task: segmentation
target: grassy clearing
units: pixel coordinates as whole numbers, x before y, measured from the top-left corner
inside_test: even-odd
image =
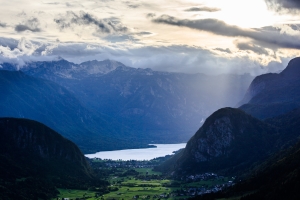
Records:
[[[61,194],[57,197],[59,198],[66,198],[73,199],[80,198],[84,198],[88,200],[92,200],[101,199],[99,198],[95,198],[95,192],[82,190],[78,190],[64,189],[58,189],[60,193]]]
[[[150,168],[137,168],[134,170],[142,174],[143,175],[160,175],[163,173],[159,172],[156,172],[154,171]]]

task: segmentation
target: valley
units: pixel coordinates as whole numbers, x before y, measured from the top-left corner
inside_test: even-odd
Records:
[[[10,1],[0,0],[0,200],[206,200],[300,200],[300,0],[177,0],[173,1],[147,0],[97,0],[77,1],[25,0]]]
[[[92,166],[99,173],[106,174],[103,178],[108,181],[110,185],[105,193],[100,192],[94,187],[87,190],[58,189],[59,193],[58,198],[79,199],[95,200],[102,199],[108,200],[129,199],[184,199],[198,195],[212,192],[216,192],[233,185],[234,178],[223,177],[213,173],[196,174],[183,176],[174,180],[171,176],[167,176],[159,172],[153,171],[153,168],[149,168],[149,166],[157,166],[164,160],[168,158],[161,158],[148,161],[137,161],[133,160],[129,161],[119,161],[96,159],[91,160]]]
[[[0,187],[1,199],[21,199],[25,200],[38,199],[108,199],[203,199],[235,199],[246,200],[257,199],[278,200],[287,198],[293,200],[299,199],[299,166],[300,94],[297,87],[300,81],[300,57],[291,60],[286,68],[278,74],[263,74],[253,80],[236,107],[218,107],[218,102],[233,105],[235,97],[228,97],[243,86],[232,87],[235,82],[248,75],[223,75],[216,77],[221,84],[224,77],[229,83],[226,90],[221,86],[222,94],[208,89],[212,84],[204,74],[191,75],[176,73],[155,72],[149,69],[133,69],[116,62],[108,61],[74,64],[64,60],[33,63],[22,71],[16,71],[13,65],[5,64],[0,71],[0,88],[3,92],[0,114],[0,143],[0,172]],[[175,154],[159,157],[163,146],[175,148]],[[97,158],[97,150],[101,156],[104,150],[115,150],[116,156],[112,159],[112,151],[106,159]],[[201,120],[197,131],[188,130],[196,120]],[[194,101],[199,101],[205,110],[188,111],[196,108]],[[125,152],[139,156],[139,161],[125,156]],[[192,85],[199,85],[203,81],[205,86],[192,89]],[[183,97],[187,106],[186,112],[182,103]],[[215,77],[210,76],[209,80],[216,81]],[[90,70],[97,65],[99,70]],[[184,143],[174,145],[177,140]],[[88,69],[94,73],[84,73]],[[205,118],[206,112],[213,110]],[[146,155],[137,155],[143,151]]]

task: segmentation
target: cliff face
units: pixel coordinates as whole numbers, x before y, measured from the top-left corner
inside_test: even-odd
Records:
[[[201,162],[210,160],[215,157],[219,157],[219,156],[228,154],[228,152],[227,151],[235,137],[232,126],[231,119],[227,116],[225,116],[214,120],[214,122],[208,126],[206,130],[202,131],[202,133],[197,133],[200,134],[194,137],[198,139],[194,139],[191,143],[193,149],[191,150],[194,156],[193,156],[196,162]]]
[[[241,109],[254,116],[261,119],[269,118],[283,114],[296,108],[300,107],[300,89],[299,91],[300,83],[300,57],[291,60],[285,70],[284,70],[279,74],[267,74],[256,77],[252,82],[245,95],[242,101],[238,105]]]
[[[217,111],[207,118],[207,119],[203,125],[189,141],[184,151],[175,157],[176,161],[174,161],[174,170],[180,173],[186,171],[191,171],[204,172],[211,171],[226,170],[233,173],[239,170],[241,170],[255,162],[266,157],[275,147],[274,141],[277,136],[277,129],[259,120],[252,117],[239,109],[229,108],[224,108]]]

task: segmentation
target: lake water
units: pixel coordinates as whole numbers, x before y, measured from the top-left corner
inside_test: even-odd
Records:
[[[186,143],[181,143],[179,144],[151,144],[156,146],[156,148],[133,149],[122,150],[110,151],[106,151],[98,152],[94,154],[86,154],[85,156],[89,158],[94,158],[109,159],[116,160],[120,159],[125,160],[150,160],[154,158],[161,157],[168,155],[172,155],[173,153],[172,152],[186,147]]]

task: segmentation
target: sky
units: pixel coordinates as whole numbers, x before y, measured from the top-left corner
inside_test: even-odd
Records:
[[[21,67],[30,62],[54,60],[62,58],[75,63],[79,63],[90,60],[99,60],[110,59],[119,61],[130,67],[141,68],[150,68],[154,70],[174,72],[215,74],[230,73],[250,73],[254,75],[271,72],[278,72],[284,68],[290,59],[300,55],[300,0],[153,0],[87,0],[83,1],[15,0],[0,0],[0,63],[7,62],[17,63]]]

